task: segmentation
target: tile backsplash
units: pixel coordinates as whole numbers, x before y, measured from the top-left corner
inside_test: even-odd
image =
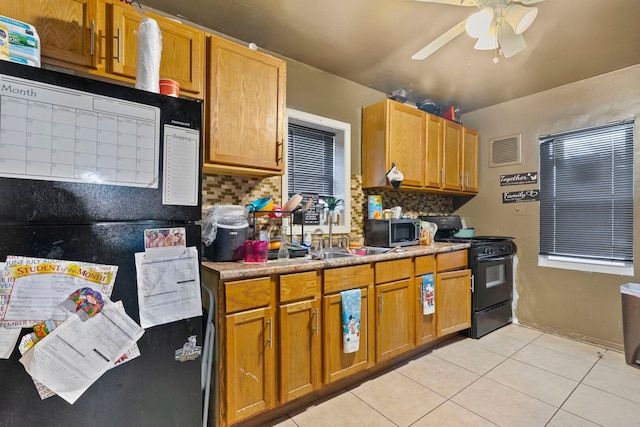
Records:
[[[393,190],[374,190],[362,188],[362,179],[360,175],[351,175],[351,237],[362,237],[364,219],[368,216],[367,209],[368,195],[381,195],[383,208],[390,208],[396,206],[402,206],[404,214],[408,214],[412,217],[430,214],[449,214],[453,213],[452,196],[428,194],[413,191]],[[258,198],[269,196],[278,202],[281,198],[281,180],[280,176],[265,178],[254,178],[223,175],[203,175],[202,189],[203,193],[203,211],[207,210],[215,204],[236,205],[245,205]]]

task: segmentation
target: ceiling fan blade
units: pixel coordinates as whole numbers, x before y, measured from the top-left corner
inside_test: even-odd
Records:
[[[435,3],[452,5],[457,6],[479,6],[480,4],[479,0],[413,0],[415,1]],[[537,0],[540,1],[544,1],[542,0]]]
[[[442,47],[447,43],[464,32],[466,19],[465,19],[435,39],[433,41],[417,52],[410,59],[417,60],[422,60],[426,58]]]
[[[538,3],[545,1],[546,0],[511,0],[511,1],[523,3],[521,4],[525,5],[530,5]],[[417,0],[419,1],[421,0]]]
[[[502,24],[498,30],[498,39],[501,51],[505,58],[509,58],[522,51],[526,48],[526,44],[522,35],[516,34],[509,24]]]

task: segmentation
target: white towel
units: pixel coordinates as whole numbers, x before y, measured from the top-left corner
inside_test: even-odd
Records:
[[[343,347],[344,353],[352,353],[358,351],[359,347],[360,329],[361,289],[352,289],[354,290],[341,291],[342,319]]]

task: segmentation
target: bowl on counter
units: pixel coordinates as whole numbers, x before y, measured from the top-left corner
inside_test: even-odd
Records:
[[[466,229],[461,229],[453,235],[455,236],[453,237],[462,238],[469,238],[474,237],[474,228],[464,228]]]

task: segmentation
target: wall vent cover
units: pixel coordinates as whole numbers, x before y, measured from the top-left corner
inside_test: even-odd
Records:
[[[490,167],[496,167],[513,165],[517,165],[521,164],[521,133],[512,135],[495,138],[490,140]]]

